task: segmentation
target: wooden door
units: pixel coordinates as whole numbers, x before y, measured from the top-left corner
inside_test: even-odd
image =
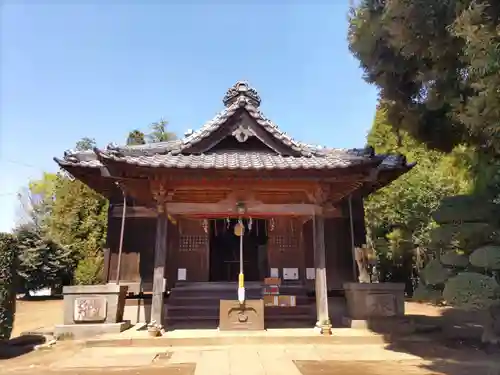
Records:
[[[177,279],[177,270],[180,269],[186,269],[186,281],[208,281],[209,277],[208,267],[209,247],[209,236],[203,225],[203,220],[197,219],[192,219],[182,218],[178,220],[178,233],[179,233],[177,250],[175,253],[175,264],[177,269],[174,275]]]
[[[301,239],[302,229],[298,218],[280,217],[268,220],[268,246],[269,268],[279,268],[279,275],[283,278],[283,268],[294,268],[298,269],[298,280],[303,280],[305,277],[305,268],[303,252],[301,244]]]

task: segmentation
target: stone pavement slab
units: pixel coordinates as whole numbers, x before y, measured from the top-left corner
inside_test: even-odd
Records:
[[[353,363],[361,361],[413,361],[422,359],[413,355],[386,350],[382,345],[350,345],[346,346],[318,345],[310,344],[308,345],[237,345],[216,347],[212,346],[202,347],[165,347],[139,348],[135,347],[123,348],[112,347],[84,348],[68,358],[57,361],[51,365],[51,369],[63,369],[145,367],[152,365],[157,368],[161,366],[191,365],[195,366],[194,375],[301,375],[301,371],[297,367],[294,362],[306,361],[313,363],[328,361],[353,361]],[[154,361],[155,357],[161,360]]]
[[[122,367],[138,367],[151,365],[154,359],[161,350],[158,348],[111,348],[107,350],[104,348],[84,348],[68,358],[57,361],[51,365],[51,368],[60,369],[89,368]]]
[[[256,348],[250,347],[231,347],[229,350],[229,359],[230,375],[245,375],[249,374],[262,375],[266,375],[264,367],[262,363],[258,352]]]
[[[195,375],[230,375],[229,358],[228,351],[223,349],[221,350],[209,350],[201,352],[200,360],[196,363]]]

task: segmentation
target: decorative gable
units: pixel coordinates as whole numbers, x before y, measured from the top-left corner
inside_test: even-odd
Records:
[[[246,82],[239,81],[228,90],[223,100],[226,109],[210,122],[204,126],[200,130],[189,135],[182,141],[183,145],[177,153],[186,154],[193,154],[208,153],[212,151],[225,149],[219,144],[232,144],[227,138],[233,138],[241,145],[236,149],[247,150],[253,149],[265,151],[285,156],[312,156],[312,148],[295,141],[283,132],[260,112],[259,108],[261,101],[257,91],[249,86]],[[243,144],[251,141],[252,147]]]

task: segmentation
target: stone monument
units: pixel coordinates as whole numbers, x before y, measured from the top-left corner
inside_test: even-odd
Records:
[[[375,318],[394,317],[404,315],[404,295],[405,285],[402,283],[389,283],[385,282],[371,283],[371,276],[369,271],[372,267],[376,259],[374,251],[364,244],[361,248],[355,248],[355,260],[357,265],[358,275],[358,282],[343,283],[347,305],[348,315],[347,320],[353,325],[366,327],[365,321]]]
[[[129,327],[128,322],[123,321],[123,314],[127,290],[127,286],[112,284],[104,285],[72,286],[63,286],[64,324],[55,326],[55,333],[56,337],[82,338],[104,333],[118,333]]]

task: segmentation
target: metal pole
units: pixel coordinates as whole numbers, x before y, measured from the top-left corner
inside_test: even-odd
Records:
[[[124,189],[122,188],[118,182],[116,182],[117,186],[121,189],[123,197],[123,207],[121,223],[120,239],[118,252],[118,256],[116,274],[116,283],[118,286],[120,281],[121,265],[122,253],[124,234],[125,222],[127,205],[126,196]]]
[[[349,210],[350,230],[351,243],[352,249],[351,248],[353,258],[352,263],[354,280],[356,281],[357,275],[356,256],[355,249],[354,228],[353,218],[352,211],[352,195],[349,195],[348,200]]]
[[[239,217],[238,222],[240,226],[240,271],[238,281],[239,281],[238,286],[238,299],[241,305],[243,305],[245,301],[244,275],[243,262],[243,240],[244,230],[243,223],[241,217]]]
[[[319,299],[318,294],[319,292],[317,286],[317,282],[319,271],[318,273],[317,258],[317,251],[316,247],[317,242],[316,233],[316,214],[315,210],[313,210],[312,219],[312,223],[313,233],[312,238],[313,236],[313,252],[314,256],[315,286],[315,296],[316,314],[316,318],[320,317],[319,316]],[[316,327],[320,327],[321,323],[318,319],[316,322]]]
[[[244,265],[243,260],[243,233],[241,233],[240,238],[240,246],[239,250],[240,254],[239,253],[240,259],[240,274],[244,275],[243,274],[244,268],[243,270]],[[242,222],[240,218],[240,228],[243,228]]]

